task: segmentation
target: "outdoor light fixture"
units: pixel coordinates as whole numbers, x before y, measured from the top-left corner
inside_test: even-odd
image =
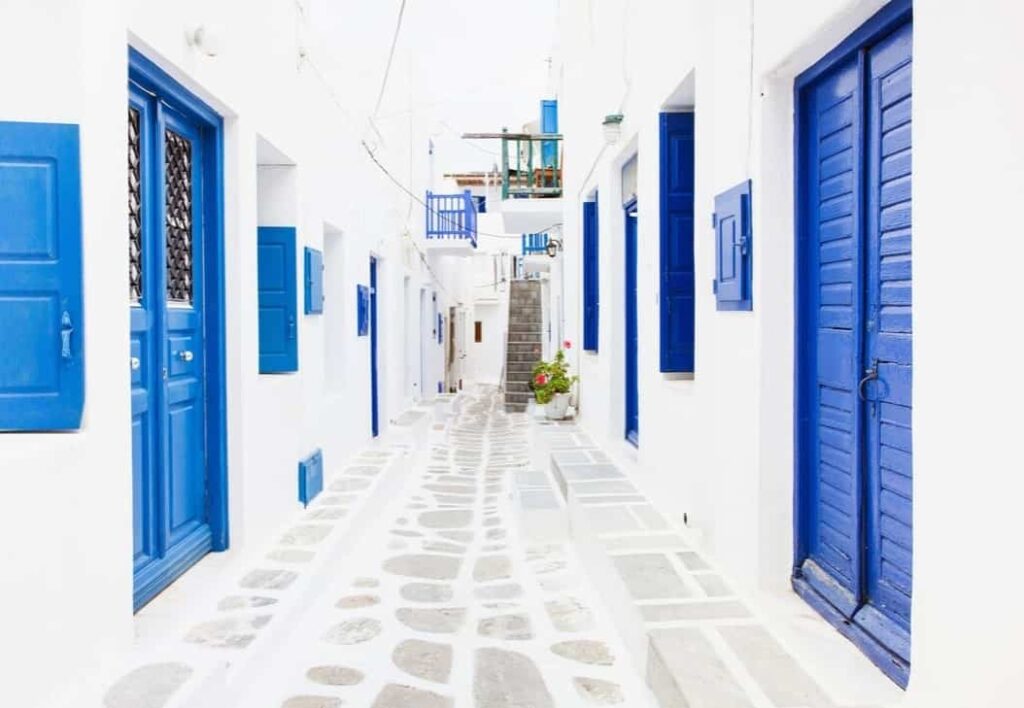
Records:
[[[220,53],[221,45],[219,37],[214,34],[205,26],[201,25],[186,31],[186,40],[189,46],[195,48],[204,54],[209,57],[215,57]]]
[[[603,121],[603,126],[606,143],[610,145],[615,144],[619,140],[621,133],[621,126],[623,119],[623,114],[619,113],[606,115]]]

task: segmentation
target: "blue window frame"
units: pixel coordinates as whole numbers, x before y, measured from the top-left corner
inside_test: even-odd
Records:
[[[599,235],[598,202],[595,194],[595,200],[583,203],[583,242],[582,246],[583,258],[582,276],[583,282],[583,347],[585,351],[597,352],[599,339]]]
[[[716,242],[716,276],[714,284],[718,310],[739,311],[752,311],[753,232],[751,214],[751,182],[747,180],[716,196],[713,220]]]
[[[79,136],[78,125],[0,122],[0,339],[0,430],[67,430],[79,428],[84,402],[84,329],[82,299],[82,247]]]
[[[660,117],[660,367],[662,372],[694,372],[695,344],[694,207],[694,113],[662,113]]]
[[[296,229],[292,227],[258,227],[259,353],[260,373],[285,373],[298,371],[297,323],[296,319],[297,299],[296,276]]]
[[[304,287],[304,314],[322,314],[324,305],[323,284],[324,267],[323,262],[323,255],[321,251],[307,246],[304,252],[304,268],[305,272]]]

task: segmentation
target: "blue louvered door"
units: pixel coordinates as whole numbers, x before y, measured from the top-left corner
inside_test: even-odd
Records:
[[[911,286],[911,23],[906,21],[862,43],[799,90],[800,195],[798,385],[798,564],[793,585],[858,644],[894,679],[905,684],[909,669],[912,544],[911,378],[912,374]]]
[[[132,413],[135,607],[140,607],[212,549],[207,461],[205,292],[204,235],[204,150],[203,127],[151,89],[132,83],[129,96],[128,131],[130,356]]]

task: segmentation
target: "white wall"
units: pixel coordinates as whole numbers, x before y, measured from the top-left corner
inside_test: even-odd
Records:
[[[747,589],[787,595],[792,562],[793,398],[793,79],[885,4],[880,0],[768,1],[728,0],[647,4],[569,0],[560,4],[562,68],[561,119],[566,142],[565,282],[567,337],[579,341],[580,200],[600,190],[600,354],[576,352],[582,376],[581,412],[584,425],[618,450],[636,458],[647,482],[661,490],[664,510],[678,518],[684,513],[728,575]],[[1024,619],[1015,594],[1023,575],[1014,562],[1016,502],[1021,496],[1022,456],[1012,434],[1020,419],[1010,407],[1024,392],[1015,359],[1020,349],[1011,289],[1022,248],[1010,206],[1024,190],[1024,98],[1014,87],[1024,65],[1009,36],[1024,23],[1024,9],[992,0],[957,10],[949,4],[917,3],[914,31],[915,421],[913,658],[908,703],[917,706],[1006,706],[1017,702],[1013,662]],[[658,111],[691,104],[696,108],[696,371],[691,381],[658,373]],[[710,222],[714,195],[750,176],[754,184],[754,312],[716,312],[710,286],[715,266]],[[639,205],[640,448],[631,454],[621,442],[623,409],[623,264],[619,169],[636,151],[640,154]],[[605,149],[599,127],[603,114],[625,114],[621,141]],[[680,90],[692,71],[693,91]]]

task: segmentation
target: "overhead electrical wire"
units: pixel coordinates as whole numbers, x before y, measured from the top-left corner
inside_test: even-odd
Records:
[[[393,35],[389,53],[381,85],[373,113],[374,118],[377,116],[384,97],[398,41],[407,2],[407,0],[401,0],[396,24]]]

